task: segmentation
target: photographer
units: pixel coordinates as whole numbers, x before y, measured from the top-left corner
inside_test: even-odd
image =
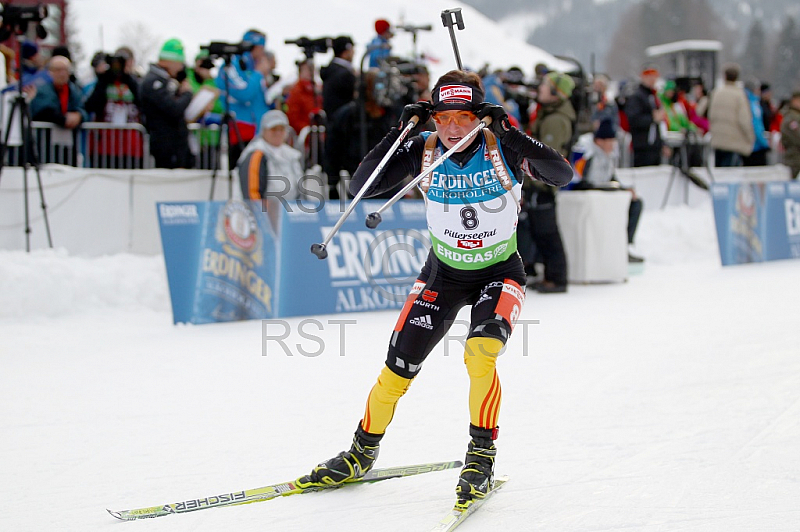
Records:
[[[114,55],[108,55],[103,59],[108,68],[98,75],[97,81],[85,104],[87,112],[94,115],[94,121],[117,125],[140,123],[139,108],[138,82],[126,71],[128,56],[118,52]],[[88,137],[88,152],[92,167],[113,168],[142,167],[142,148],[141,135],[135,131],[110,129],[90,133]]]
[[[159,54],[159,61],[155,64],[151,64],[142,84],[140,93],[141,108],[150,137],[151,152],[158,168],[193,168],[193,158],[189,145],[189,136],[184,114],[193,97],[191,87],[186,77],[184,47],[179,39],[169,39],[163,46]]]
[[[348,36],[338,36],[332,42],[334,57],[328,65],[320,69],[320,74],[323,84],[323,108],[327,117],[331,117],[339,108],[355,99],[356,85],[356,74],[352,63],[354,56],[353,40]]]
[[[379,143],[394,121],[389,109],[376,100],[375,85],[378,71],[374,69],[365,73],[365,98],[363,104],[364,121],[361,120],[362,102],[355,100],[339,108],[328,120],[327,141],[326,145],[327,163],[326,172],[329,179],[331,199],[338,199],[338,186],[340,171],[345,169],[352,177],[363,158],[361,141],[362,135],[366,138],[366,150],[369,151]],[[392,197],[392,191],[387,191],[381,198]]]
[[[269,108],[266,100],[267,78],[271,73],[272,67],[265,50],[266,36],[263,32],[252,29],[244,33],[241,44],[250,50],[230,57],[225,67],[220,69],[215,83],[221,92],[221,98],[227,98],[230,112],[236,120],[239,138],[232,127],[230,131],[230,161],[236,160],[245,144],[255,136],[256,127]]]

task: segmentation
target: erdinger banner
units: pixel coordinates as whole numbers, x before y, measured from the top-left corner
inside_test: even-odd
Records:
[[[200,202],[158,203],[157,208],[172,304],[174,323],[193,323],[197,324],[238,320],[271,318],[276,316],[275,297],[276,274],[275,259],[277,248],[273,229],[268,219],[260,212],[258,203],[249,204],[239,201],[223,202]]]
[[[425,261],[430,247],[424,204],[421,200],[401,200],[382,213],[381,230],[370,230],[365,225],[366,216],[384,204],[383,200],[365,200],[360,202],[327,246],[328,257],[321,261],[309,252],[311,245],[323,241],[344,210],[338,201],[327,202],[319,212],[309,213],[295,209],[283,210],[280,237],[280,247],[278,305],[281,317],[315,314],[327,314],[401,308]]]
[[[736,183],[715,183],[712,188],[714,211],[721,259],[723,265],[738,264],[792,258],[800,258],[800,182],[738,182]]]
[[[323,205],[269,199],[265,213],[260,202],[200,202],[158,203],[157,207],[175,322],[199,323],[364,311],[401,308],[427,256],[429,244],[424,202],[415,200],[402,200],[384,212],[380,231],[369,230],[364,223],[367,214],[378,209],[384,202],[380,200],[362,200],[327,246],[328,258],[322,261],[309,252],[312,244],[322,242],[344,211],[339,202],[328,202]]]

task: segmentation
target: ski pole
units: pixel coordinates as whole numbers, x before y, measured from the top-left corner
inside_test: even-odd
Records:
[[[441,16],[443,25],[448,28],[453,48],[458,69],[463,70],[462,64],[454,30],[455,25],[460,31],[465,28],[461,11],[461,8],[455,8],[442,11]]]
[[[366,219],[367,228],[374,229],[382,222],[381,213],[383,212],[403,197],[423,179],[444,162],[453,154],[470,141],[479,132],[491,123],[491,117],[487,116],[472,130],[424,171],[415,177],[375,212],[369,214]]]
[[[340,228],[371,185],[378,177],[384,167],[411,130],[415,127],[419,120],[418,116],[412,116],[402,131],[399,137],[388,151],[349,205],[335,225],[328,234],[322,243],[313,243],[310,251],[320,259],[326,259],[328,254],[326,247]]]

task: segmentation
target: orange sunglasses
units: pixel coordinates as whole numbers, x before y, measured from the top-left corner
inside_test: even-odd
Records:
[[[468,125],[478,118],[474,113],[467,111],[441,111],[433,114],[432,118],[437,124],[445,126],[453,122],[459,126],[464,126]]]

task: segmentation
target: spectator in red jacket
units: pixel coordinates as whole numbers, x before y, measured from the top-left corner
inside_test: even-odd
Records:
[[[320,112],[322,105],[321,96],[316,89],[314,82],[314,64],[311,59],[307,59],[298,64],[298,80],[291,89],[287,98],[287,115],[291,126],[298,135],[303,128],[311,124],[311,117]]]

